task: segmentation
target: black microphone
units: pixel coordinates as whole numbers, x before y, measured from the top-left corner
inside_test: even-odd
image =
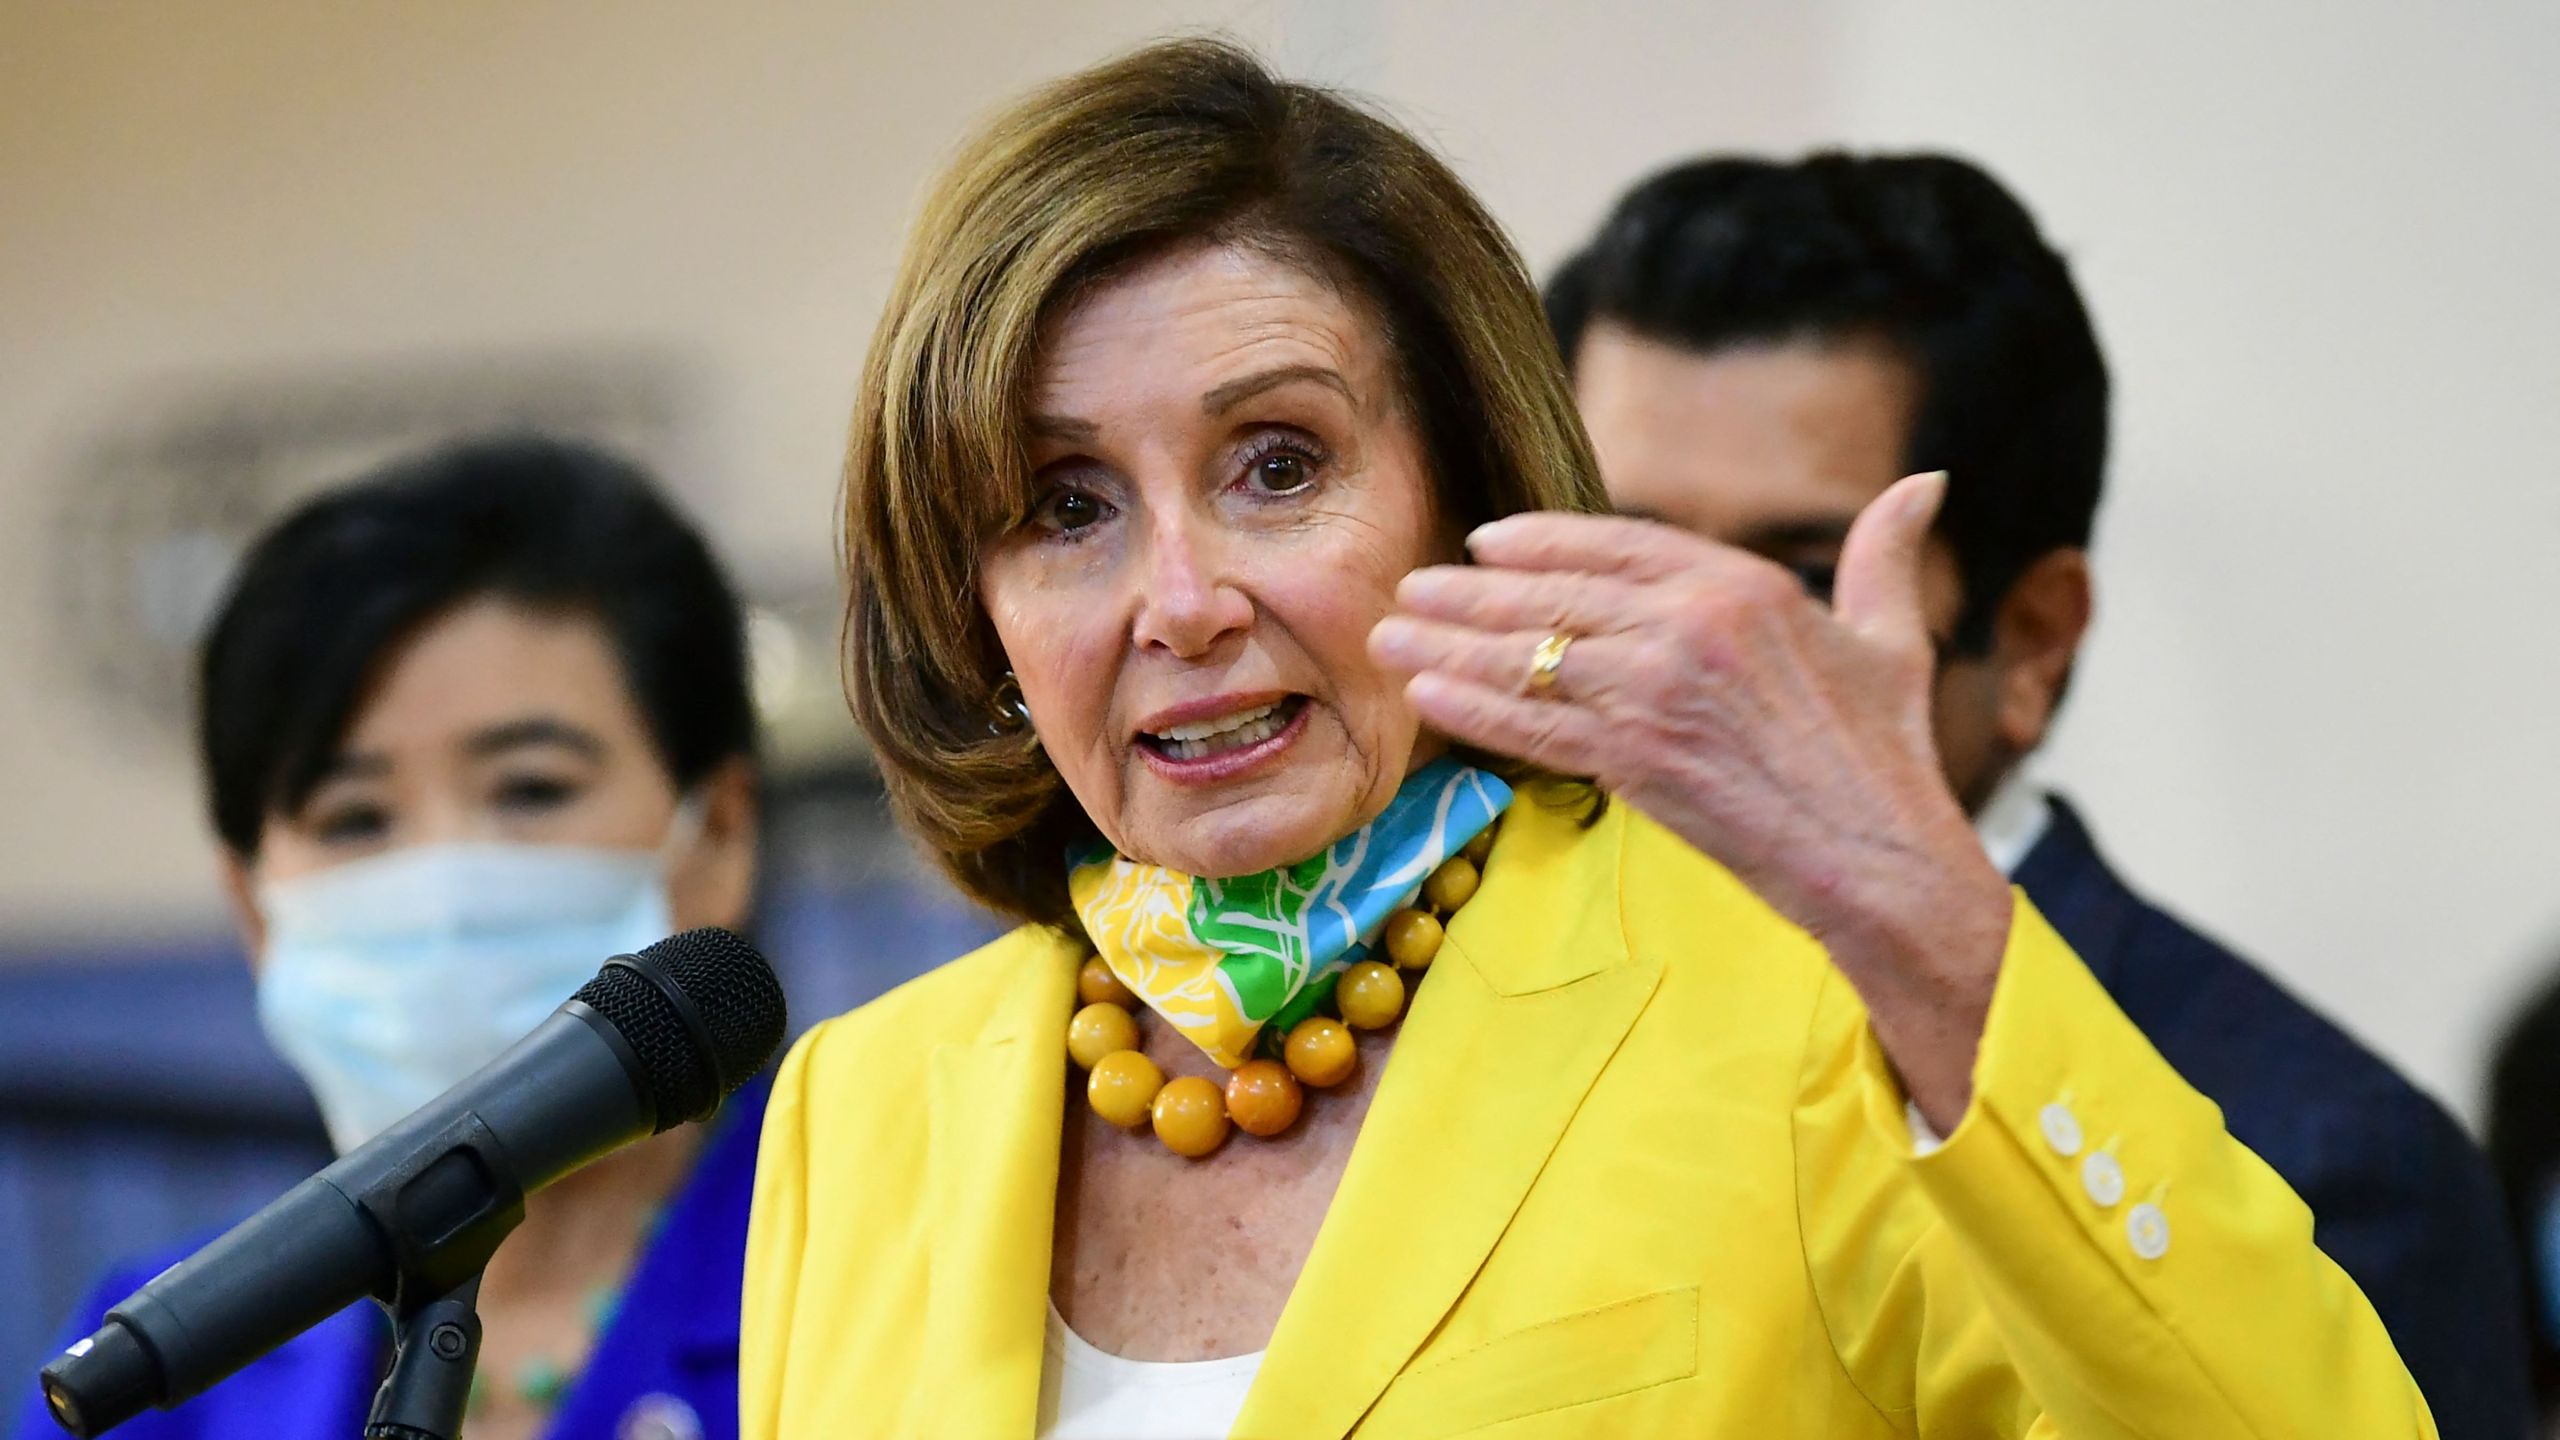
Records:
[[[391,1301],[404,1289],[442,1294],[473,1277],[522,1216],[525,1196],[621,1146],[714,1113],[720,1100],[761,1069],[786,1033],[786,1004],[772,969],[751,945],[725,930],[705,927],[614,959],[530,1034],[439,1098],[327,1167],[109,1310],[106,1325],[45,1367],[40,1378],[53,1416],[71,1434],[95,1437],[152,1405],[165,1409],[192,1397],[362,1297]]]

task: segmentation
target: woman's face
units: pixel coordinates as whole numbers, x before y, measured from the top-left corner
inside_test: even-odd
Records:
[[[1100,284],[1048,328],[1030,395],[1030,448],[1038,495],[1033,514],[987,549],[980,592],[1049,758],[1100,831],[1123,855],[1201,876],[1240,875],[1303,859],[1378,814],[1406,774],[1438,752],[1402,695],[1402,679],[1369,661],[1365,643],[1404,573],[1458,553],[1434,519],[1427,463],[1384,337],[1359,308],[1306,271],[1246,248],[1193,246],[1154,259]]]
[[[533,611],[498,599],[479,599],[442,614],[390,650],[364,696],[324,776],[299,808],[269,815],[255,858],[232,857],[232,889],[255,953],[263,936],[255,889],[388,851],[428,844],[489,841],[646,851],[667,845],[680,799],[603,628],[590,618]],[[679,925],[734,924],[743,916],[752,876],[753,779],[742,762],[714,778],[705,797],[702,830],[671,856],[670,903]]]

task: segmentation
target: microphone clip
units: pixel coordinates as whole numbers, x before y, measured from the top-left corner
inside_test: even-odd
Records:
[[[376,1183],[350,1197],[389,1238],[396,1261],[391,1294],[378,1297],[395,1326],[393,1357],[363,1430],[364,1440],[459,1440],[483,1335],[475,1306],[485,1265],[525,1215],[525,1197],[496,1135],[475,1111],[465,1111],[451,1120],[429,1145],[412,1150],[413,1160],[385,1171]]]
[[[392,1306],[395,1332],[393,1361],[374,1400],[363,1434],[366,1440],[460,1440],[481,1342],[481,1325],[475,1306],[482,1277],[475,1271],[450,1291],[413,1298],[407,1294]]]
[[[342,1193],[369,1218],[390,1248],[392,1263],[390,1292],[376,1294],[397,1319],[413,1295],[442,1296],[478,1276],[500,1244],[525,1218],[525,1195],[499,1138],[476,1110],[463,1110],[438,1129],[406,1136],[395,1161],[367,1177],[368,1184]]]

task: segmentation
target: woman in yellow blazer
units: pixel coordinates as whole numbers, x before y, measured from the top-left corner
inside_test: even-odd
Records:
[[[851,691],[904,821],[970,891],[1029,924],[811,1035],[787,1060],[769,1107],[746,1282],[741,1409],[747,1436],[1889,1436],[2414,1437],[2434,1426],[2368,1303],[2313,1244],[2309,1212],[2149,1047],[2026,902],[2007,891],[1937,778],[1926,717],[1939,601],[1926,536],[1945,477],[1906,479],[1859,520],[1826,612],[1771,566],[1664,528],[1594,515],[1600,493],[1535,301],[1508,243],[1445,168],[1395,128],[1217,44],[1149,49],[1039,94],[967,150],[927,207],[869,361],[848,466]]]

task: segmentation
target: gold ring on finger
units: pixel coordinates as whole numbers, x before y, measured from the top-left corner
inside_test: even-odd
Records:
[[[1547,695],[1555,689],[1561,665],[1574,637],[1560,631],[1551,633],[1538,643],[1531,655],[1524,680],[1524,691],[1531,695]]]

